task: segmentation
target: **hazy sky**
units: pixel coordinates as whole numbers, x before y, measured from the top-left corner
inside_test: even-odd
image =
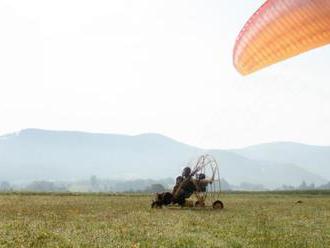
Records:
[[[264,1],[252,0],[142,0],[100,1],[62,0],[52,1],[0,0],[0,134],[16,131],[25,128],[36,128],[130,134],[150,132],[160,133],[184,142],[206,148],[222,148],[239,147],[256,143],[282,140],[324,145],[330,145],[330,46],[318,49],[246,77],[239,75],[232,66],[232,54],[235,38],[246,21]]]

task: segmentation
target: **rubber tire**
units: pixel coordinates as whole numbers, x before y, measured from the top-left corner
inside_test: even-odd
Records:
[[[222,201],[218,200],[216,201],[212,204],[213,209],[223,209],[224,207],[224,205]]]
[[[152,201],[151,208],[162,208],[162,205],[159,205],[155,200],[153,203]]]
[[[196,207],[205,207],[205,203],[204,203],[197,201],[196,201],[194,205]]]

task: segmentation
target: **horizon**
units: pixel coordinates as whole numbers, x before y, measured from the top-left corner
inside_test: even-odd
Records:
[[[171,137],[160,133],[149,132],[151,133],[128,134],[120,133],[116,133],[108,132],[110,133],[100,132],[94,132],[78,130],[63,130],[53,129],[31,128],[24,128],[24,129],[2,134],[0,134],[0,138],[8,135],[12,135],[14,134],[18,135],[22,132],[27,131],[34,131],[55,132],[72,133],[99,135],[109,135],[120,136],[133,137],[145,135],[155,135],[163,137],[185,145],[191,146],[197,148],[208,151],[209,150],[237,150],[261,145],[276,144],[294,144],[307,146],[320,147],[320,148],[325,147],[330,147],[330,144],[328,145],[309,144],[305,143],[286,140],[271,141],[267,142],[251,144],[246,146],[238,147],[210,147],[208,148],[197,145],[190,144],[180,140],[175,137]]]
[[[300,185],[302,181],[319,186],[324,185],[330,180],[330,172],[328,167],[330,146],[317,146],[288,142],[275,142],[264,144],[255,144],[250,146],[230,149],[205,149],[198,146],[193,146],[160,134],[141,134],[137,136],[106,133],[90,133],[73,131],[32,129],[26,129],[0,137],[0,155],[1,173],[0,180],[21,183],[32,181],[75,181],[89,178],[93,175],[102,178],[125,180],[130,179],[151,179],[175,178],[182,170],[184,166],[194,166],[197,158],[208,153],[218,164],[220,168],[220,175],[226,179],[231,185],[238,185],[242,183],[262,184],[268,188],[275,188],[284,185]]]

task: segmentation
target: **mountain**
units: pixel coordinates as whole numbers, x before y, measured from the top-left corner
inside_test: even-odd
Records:
[[[277,142],[275,143],[271,143],[263,144],[252,146],[246,148],[235,150],[233,151],[237,154],[245,157],[251,159],[262,161],[271,161],[279,163],[286,163],[293,164],[302,168],[310,172],[320,175],[330,181],[330,146],[315,146],[296,143],[290,142]]]
[[[231,183],[237,185],[246,182],[256,184],[261,184],[269,188],[276,188],[283,185],[292,185],[296,186],[300,185],[302,181],[304,181],[309,184],[314,183],[318,185],[326,183],[326,179],[314,173],[312,173],[296,165],[288,163],[279,163],[271,161],[261,161],[244,157],[245,156],[238,155],[233,152],[229,152],[216,150],[212,150],[210,153],[219,161],[223,172],[222,177],[226,178]]]
[[[95,134],[78,132],[58,131],[50,131],[34,129],[29,129],[16,133],[0,137],[0,160],[1,170],[0,175],[1,179],[14,180],[51,179],[57,180],[61,179],[65,180],[72,179],[88,178],[92,175],[111,178],[163,178],[176,173],[182,165],[182,162],[187,158],[194,157],[196,149],[157,134],[146,134],[135,136],[118,135],[108,134]]]
[[[131,178],[153,178],[157,179],[177,176],[181,170],[188,162],[202,154],[209,153],[215,157],[219,163],[221,176],[233,184],[239,184],[245,182],[265,185],[267,187],[277,187],[283,184],[299,185],[303,180],[309,183],[322,184],[328,181],[313,170],[307,170],[294,163],[286,161],[279,162],[268,159],[261,160],[249,157],[240,150],[205,150],[184,144],[159,134],[144,134],[135,136],[106,134],[96,134],[79,132],[59,131],[51,131],[35,129],[27,129],[16,133],[0,136],[0,180],[16,181],[49,180],[71,180],[88,178],[92,175],[102,178],[124,179]]]

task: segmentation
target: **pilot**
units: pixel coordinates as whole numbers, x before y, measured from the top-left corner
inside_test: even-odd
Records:
[[[214,176],[213,174],[212,178],[207,179],[205,174],[203,173],[199,173],[201,174],[196,175],[196,179],[192,179],[196,187],[197,191],[202,192],[206,192],[206,191],[208,184],[211,184],[214,180]]]
[[[204,192],[206,192],[207,186],[214,181],[214,176],[213,174],[212,178],[207,179],[204,173],[199,173],[201,174],[196,175],[196,178],[192,178],[191,171],[190,167],[185,167],[182,172],[182,176],[178,176],[176,179],[176,184],[173,189],[172,193],[173,195],[174,203],[177,203],[182,206],[185,204],[185,199],[189,198],[195,191]]]
[[[185,167],[182,172],[182,176],[178,176],[176,181],[176,185],[174,186],[172,194],[174,199],[174,203],[178,203],[179,205],[183,206],[185,202],[185,199],[189,198],[193,193],[195,190],[196,192],[196,187],[192,179],[191,178],[191,168],[189,167]]]
[[[183,177],[182,176],[178,176],[176,179],[176,183],[174,187],[173,186],[172,195],[175,195],[176,191],[177,191],[182,181],[183,181]]]

